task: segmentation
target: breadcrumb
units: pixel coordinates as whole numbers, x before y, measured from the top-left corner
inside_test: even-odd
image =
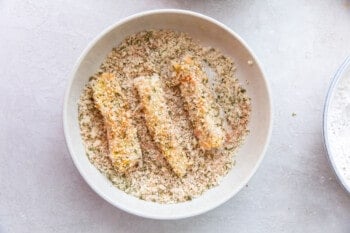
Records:
[[[235,66],[231,59],[215,49],[203,46],[186,34],[168,30],[151,30],[137,33],[127,38],[111,51],[89,82],[82,93],[78,106],[81,133],[89,160],[102,173],[118,188],[129,194],[144,200],[161,203],[175,203],[188,201],[199,196],[207,190],[219,184],[220,180],[231,170],[235,163],[234,155],[249,131],[248,125],[251,108],[250,99],[236,77]],[[132,172],[123,174],[115,170],[108,154],[108,138],[103,117],[95,104],[93,97],[92,85],[102,73],[112,73],[122,89],[129,106],[131,117],[136,128],[142,153],[143,165],[138,167]],[[210,88],[213,94],[214,102],[218,104],[222,111],[221,117],[224,123],[222,128],[226,135],[224,144],[219,149],[203,150],[194,134],[194,129],[185,106],[186,102],[181,95],[181,91],[175,81],[176,72],[173,71],[172,63],[181,59],[188,54],[194,62],[213,71],[213,77],[209,77]],[[134,79],[141,76],[151,76],[158,73],[167,106],[169,117],[176,130],[177,142],[186,154],[189,161],[186,174],[182,177],[177,176],[174,172],[148,129],[137,91],[133,86]]]

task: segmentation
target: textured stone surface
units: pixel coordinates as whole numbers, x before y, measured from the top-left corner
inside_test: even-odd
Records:
[[[322,119],[323,103],[331,77],[350,51],[350,1],[341,0],[307,1],[252,1],[216,1],[212,0],[194,1],[167,0],[125,1],[66,0],[54,1],[5,0],[0,2],[0,210],[0,232],[211,232],[215,231],[226,232],[350,232],[350,196],[340,187],[327,162],[322,139]],[[61,116],[63,97],[69,74],[75,61],[91,39],[101,32],[104,28],[128,15],[142,11],[156,8],[179,8],[192,10],[209,15],[228,25],[245,39],[262,62],[271,86],[275,113],[273,134],[265,159],[247,187],[232,199],[220,207],[204,215],[177,221],[160,221],[144,219],[127,214],[104,201],[87,186],[72,163],[64,142]]]

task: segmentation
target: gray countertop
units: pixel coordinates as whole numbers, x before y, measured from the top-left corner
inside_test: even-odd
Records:
[[[350,196],[339,185],[328,163],[322,137],[322,119],[323,105],[328,86],[335,71],[350,52],[350,1],[341,0],[307,1],[280,1],[276,0],[262,1],[216,1],[212,0],[194,1],[166,0],[128,1],[62,0],[58,1],[2,0],[0,4],[0,125],[0,232],[229,232],[350,232]],[[130,215],[110,205],[93,192],[83,180],[74,166],[65,145],[62,127],[62,113],[63,96],[73,64],[90,40],[111,24],[133,13],[156,8],[178,8],[191,10],[206,14],[224,23],[242,36],[261,60],[270,83],[274,102],[274,126],[271,141],[265,158],[257,172],[246,187],[227,203],[203,215],[178,221],[161,221],[145,219]]]

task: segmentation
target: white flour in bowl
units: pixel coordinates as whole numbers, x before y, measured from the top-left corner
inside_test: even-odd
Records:
[[[334,90],[333,98],[330,104],[328,114],[328,125],[329,141],[330,147],[334,162],[336,166],[340,172],[346,183],[350,184],[350,77],[349,72],[340,79],[337,85]]]

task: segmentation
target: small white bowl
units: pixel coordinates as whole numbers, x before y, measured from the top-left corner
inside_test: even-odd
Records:
[[[75,164],[81,175],[94,191],[111,204],[130,213],[144,217],[158,219],[178,219],[198,215],[217,207],[235,195],[241,188],[245,186],[257,169],[263,157],[271,134],[272,118],[272,108],[268,85],[259,62],[243,40],[235,33],[227,27],[214,19],[194,12],[179,10],[156,10],[141,13],[128,17],[105,30],[87,47],[76,63],[65,96],[63,115],[64,131],[68,148]],[[252,112],[249,126],[250,132],[244,144],[239,150],[236,156],[236,164],[218,186],[207,191],[199,197],[187,202],[175,204],[161,204],[140,200],[114,187],[111,182],[90,163],[86,155],[80,133],[78,121],[78,111],[77,104],[81,93],[90,76],[95,73],[108,53],[126,37],[137,32],[149,29],[170,29],[189,33],[194,38],[199,40],[202,44],[211,46],[218,49],[234,59],[237,67],[237,76],[242,84],[246,84],[247,93],[252,98]]]

